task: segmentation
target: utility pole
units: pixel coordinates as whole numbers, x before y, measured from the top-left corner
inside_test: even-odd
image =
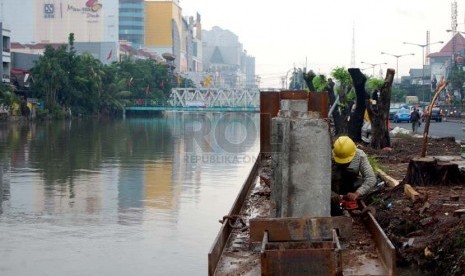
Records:
[[[397,83],[401,83],[399,81],[399,76],[400,74],[399,75],[398,63],[399,65],[398,61],[400,57],[411,55],[412,55],[413,57],[414,53],[398,55],[394,54],[392,54],[385,52],[381,52],[381,54],[389,55],[395,57],[396,59],[396,71],[397,79]]]
[[[403,44],[407,44],[417,46],[422,48],[422,78],[421,83],[422,99],[423,103],[425,100],[425,96],[424,89],[423,89],[425,73],[424,71],[425,63],[425,47],[427,47],[427,46],[440,43],[440,44],[445,43],[442,41],[438,41],[430,43],[431,42],[429,42],[425,44],[419,44],[407,42],[403,42]]]

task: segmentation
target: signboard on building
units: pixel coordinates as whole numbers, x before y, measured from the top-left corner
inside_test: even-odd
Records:
[[[66,43],[70,33],[74,33],[75,42],[99,42],[103,41],[104,7],[101,0],[37,0],[36,5],[36,20],[35,41],[47,43]]]

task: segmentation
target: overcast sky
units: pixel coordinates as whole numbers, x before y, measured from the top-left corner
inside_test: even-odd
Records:
[[[380,55],[381,51],[397,55],[412,53],[416,55],[398,58],[400,75],[408,75],[409,68],[422,68],[422,47],[402,44],[405,42],[426,44],[426,31],[430,30],[430,43],[442,40],[446,42],[451,39],[451,34],[445,31],[451,28],[451,0],[391,0],[387,1],[371,0],[336,0],[314,1],[291,0],[283,1],[261,1],[239,0],[232,1],[212,0],[181,0],[180,5],[183,9],[183,15],[193,15],[197,12],[201,13],[203,28],[208,30],[215,25],[235,33],[249,54],[256,57],[256,74],[261,77],[261,87],[270,87],[281,88],[281,78],[286,75],[287,71],[295,66],[308,68],[320,73],[329,74],[333,68],[342,66],[349,68],[351,59],[353,31],[355,25],[355,55],[356,67],[362,68],[366,74],[372,75],[373,71],[371,65],[361,64],[362,61],[373,64],[388,62],[387,66],[383,64],[383,79],[387,67],[396,69],[396,58],[388,55]],[[458,31],[465,31],[464,17],[465,9],[465,0],[458,0]],[[430,53],[439,51],[446,43],[430,45]],[[379,66],[376,66],[375,74],[379,77]]]
[[[383,77],[387,67],[396,69],[396,58],[388,55],[380,55],[381,51],[397,55],[414,53],[414,56],[406,56],[399,58],[399,67],[400,75],[408,75],[409,68],[422,68],[422,47],[402,44],[404,41],[419,44],[426,44],[426,31],[430,30],[430,43],[442,40],[448,42],[452,35],[445,30],[451,29],[451,0],[391,0],[387,1],[373,0],[333,0],[315,1],[293,0],[282,1],[244,0],[227,1],[221,0],[179,0],[184,16],[194,16],[197,12],[201,13],[203,28],[208,30],[215,26],[230,30],[236,34],[247,52],[256,58],[256,74],[261,77],[261,87],[281,88],[281,80],[292,67],[305,67],[324,74],[329,74],[333,68],[343,66],[349,68],[351,59],[353,30],[355,25],[355,55],[356,67],[362,68],[366,74],[373,74],[372,66],[361,63],[362,61],[373,64],[388,62],[387,66],[383,65]],[[16,10],[4,11],[4,17],[20,18],[17,28],[30,28],[33,24],[31,16],[21,16],[21,10],[30,7],[35,0],[2,0],[6,3],[20,1],[22,5],[17,6]],[[465,0],[457,0],[458,8],[458,31],[465,31],[464,17],[465,11]],[[432,44],[429,52],[438,52],[444,44]],[[379,66],[376,66],[375,74],[379,77]]]

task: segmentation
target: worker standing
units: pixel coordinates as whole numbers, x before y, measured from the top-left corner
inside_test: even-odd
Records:
[[[376,176],[368,160],[366,153],[360,149],[358,149],[352,139],[347,136],[340,136],[334,143],[333,148],[332,169],[331,190],[332,188],[331,203],[331,215],[340,215],[339,203],[342,197],[346,199],[346,200],[355,201],[360,197],[368,193],[376,185]]]

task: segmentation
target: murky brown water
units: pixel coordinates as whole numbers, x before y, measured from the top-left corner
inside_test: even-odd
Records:
[[[218,222],[229,210],[259,151],[258,114],[171,113],[162,118],[132,119],[108,121],[87,120],[23,125],[0,124],[0,185],[3,191],[0,218],[0,275],[207,275],[207,254],[220,226]]]

